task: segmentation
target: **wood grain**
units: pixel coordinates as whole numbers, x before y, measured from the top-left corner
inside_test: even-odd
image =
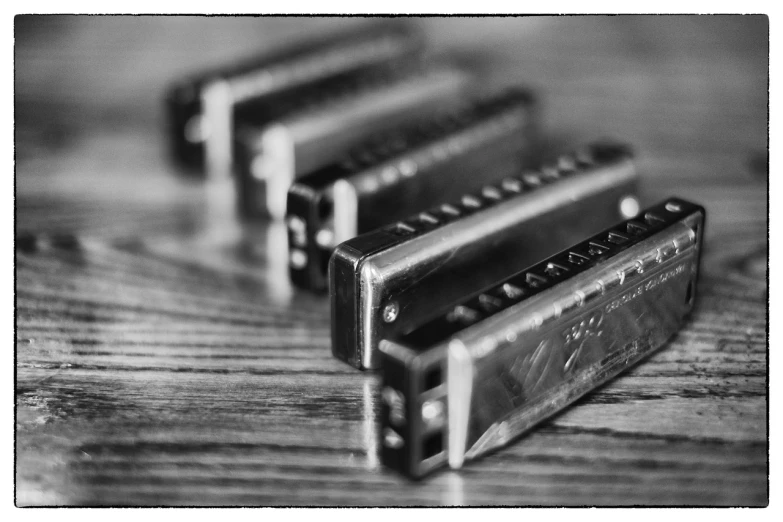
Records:
[[[521,81],[534,85],[542,98],[547,139],[554,150],[601,135],[620,136],[637,146],[645,204],[673,193],[705,204],[709,215],[697,309],[686,326],[664,349],[511,445],[463,469],[413,483],[381,468],[378,455],[378,376],[355,371],[330,357],[327,300],[293,289],[287,281],[284,232],[277,226],[245,227],[237,239],[206,234],[204,187],[178,176],[166,160],[157,113],[163,85],[187,68],[298,37],[303,33],[362,21],[305,19],[49,18],[17,18],[16,425],[16,505],[766,505],[768,501],[767,424],[767,19],[763,17],[584,17],[516,19],[429,19],[421,21],[437,49],[453,48],[477,57],[490,83]],[[159,57],[149,51],[155,41],[166,48]]]

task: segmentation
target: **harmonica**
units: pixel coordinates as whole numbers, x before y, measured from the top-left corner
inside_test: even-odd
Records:
[[[204,143],[209,135],[221,134],[220,147],[230,147],[232,105],[261,101],[273,103],[276,95],[330,78],[416,57],[423,52],[425,41],[419,30],[406,24],[382,22],[318,40],[306,42],[223,68],[209,71],[186,78],[171,87],[165,99],[168,119],[168,134],[173,157],[180,164],[190,167],[202,167],[204,160]],[[217,110],[227,111],[227,115],[218,115],[217,128],[210,128],[210,123],[205,115],[205,92],[217,90]]]
[[[353,147],[359,145],[371,135],[387,131],[411,121],[452,107],[471,92],[474,82],[467,72],[459,68],[442,65],[424,69],[414,66],[356,76],[349,80],[336,82],[329,88],[318,89],[309,100],[307,96],[298,96],[289,103],[276,105],[274,116],[262,115],[262,121],[256,121],[254,112],[244,113],[242,122],[237,122],[237,148],[236,152],[241,214],[250,218],[267,215],[281,220],[285,215],[287,192],[295,179],[335,161]]]
[[[451,203],[444,204],[344,242],[336,248],[329,262],[332,349],[334,356],[362,369],[378,368],[378,346],[381,339],[392,340],[443,312],[464,296],[511,275],[515,267],[530,265],[623,218],[634,216],[638,210],[635,167],[630,149],[621,144],[596,143],[573,154],[563,156],[539,170],[508,177],[494,185],[488,185]]]
[[[466,299],[451,310],[394,341],[382,340],[382,459],[385,464],[415,479],[446,465],[456,470],[468,461],[503,446],[661,347],[679,328],[694,304],[705,213],[703,207],[672,197],[642,213],[638,219],[624,221]]]
[[[289,189],[287,214],[291,279],[298,286],[317,291],[328,288],[327,270],[329,258],[335,246],[358,235],[372,230],[438,203],[444,203],[487,182],[519,172],[532,161],[535,121],[535,105],[531,93],[522,89],[510,89],[494,96],[479,98],[459,108],[373,138],[368,144],[353,151],[344,159],[300,178]]]

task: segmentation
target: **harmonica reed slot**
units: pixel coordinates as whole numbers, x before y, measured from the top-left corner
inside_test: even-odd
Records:
[[[409,225],[405,223],[400,222],[390,227],[389,231],[394,234],[400,236],[405,236],[410,235],[416,232],[416,229]]]
[[[508,178],[503,180],[501,185],[503,190],[509,193],[514,194],[522,192],[523,188],[523,184],[520,180],[513,178]]]
[[[478,297],[479,306],[486,312],[491,313],[503,307],[503,302],[499,299],[487,294],[483,294]]]
[[[525,184],[532,188],[536,188],[543,184],[541,177],[539,175],[532,173],[523,174],[522,178]]]
[[[618,245],[621,245],[627,242],[629,238],[623,235],[616,232],[609,232],[607,235],[606,240],[610,243]]]
[[[535,274],[527,273],[525,276],[525,283],[532,288],[538,288],[544,286],[548,281],[544,278]]]
[[[445,204],[438,207],[441,213],[455,218],[461,215],[460,211],[454,206],[449,204]]]
[[[593,156],[589,150],[578,151],[575,155],[575,159],[577,167],[582,168],[592,167],[595,163]]]
[[[480,314],[476,311],[465,306],[456,306],[446,317],[449,322],[457,322],[463,324],[470,324],[480,320]]]
[[[626,231],[629,235],[634,236],[640,236],[645,234],[648,229],[645,226],[638,222],[629,222],[626,226]]]
[[[439,220],[432,215],[426,212],[424,212],[419,214],[418,219],[419,223],[425,227],[431,227],[436,226],[440,223]]]
[[[490,200],[495,201],[502,199],[502,195],[500,191],[496,188],[491,186],[487,186],[482,189],[482,196],[486,199]]]
[[[462,196],[461,203],[464,208],[470,210],[474,210],[478,209],[482,207],[482,203],[479,199],[475,197],[470,195]]]
[[[644,215],[644,220],[649,226],[655,227],[665,223],[665,220],[655,214],[651,212],[646,212]]]
[[[583,264],[589,261],[588,257],[572,252],[568,252],[568,262],[574,265],[578,266]]]
[[[555,181],[560,178],[560,174],[557,168],[553,167],[546,167],[541,170],[541,178],[549,182]]]
[[[546,275],[552,277],[556,277],[561,275],[568,271],[568,269],[560,265],[553,263],[548,263],[544,271]]]
[[[569,156],[564,156],[558,159],[557,168],[560,174],[563,175],[569,174],[575,172],[577,168],[577,164],[573,157]]]
[[[596,242],[589,242],[588,253],[592,256],[599,256],[608,251],[609,248]]]
[[[514,300],[518,299],[525,295],[525,292],[520,288],[516,286],[509,283],[505,283],[499,287],[496,292],[497,294],[509,299]]]

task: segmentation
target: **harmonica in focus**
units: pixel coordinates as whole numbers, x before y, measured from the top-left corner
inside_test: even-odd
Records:
[[[418,30],[406,24],[394,23],[374,24],[337,35],[305,43],[227,67],[191,76],[172,86],[166,97],[169,139],[175,160],[188,167],[202,167],[204,160],[204,143],[208,136],[220,135],[219,148],[224,149],[231,144],[231,122],[234,105],[262,101],[273,102],[276,95],[327,79],[415,57],[424,51],[424,38]],[[205,114],[205,101],[226,114],[218,114],[213,126]]]
[[[478,99],[460,108],[374,138],[367,145],[351,152],[346,159],[318,170],[299,179],[289,189],[287,215],[289,235],[290,275],[296,286],[318,291],[328,287],[327,271],[329,258],[337,244],[434,205],[449,201],[488,182],[519,172],[531,161],[535,124],[535,106],[531,93],[521,89],[510,89],[494,96]]]
[[[446,464],[453,468],[502,446],[658,349],[679,329],[694,302],[703,233],[704,208],[673,197],[647,210],[637,219],[625,221],[470,297],[443,315],[393,341],[382,341],[382,462],[416,479]]]
[[[279,103],[271,116],[269,110],[260,112],[261,122],[257,120],[258,112],[249,111],[242,114],[242,121],[237,121],[237,171],[239,178],[240,210],[245,217],[268,215],[281,219],[285,216],[287,191],[295,179],[335,161],[353,147],[362,143],[370,135],[387,131],[416,119],[445,110],[458,104],[470,91],[473,85],[472,77],[459,68],[441,65],[424,69],[414,66],[356,76],[316,90],[309,101],[306,96],[297,96],[288,103]]]
[[[538,171],[507,177],[496,185],[487,186],[452,203],[440,205],[401,221],[339,244],[329,262],[332,350],[335,356],[361,369],[378,368],[378,346],[381,339],[392,340],[444,312],[461,298],[511,275],[516,267],[530,265],[623,218],[634,216],[638,210],[635,169],[630,150],[624,145],[604,143],[589,146],[575,154],[562,156],[557,162]]]

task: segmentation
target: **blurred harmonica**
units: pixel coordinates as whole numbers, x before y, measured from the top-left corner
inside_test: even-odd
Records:
[[[424,50],[424,40],[420,32],[406,24],[381,22],[315,41],[311,41],[232,66],[192,76],[174,85],[166,97],[169,125],[168,134],[175,159],[186,166],[201,167],[204,160],[204,143],[207,137],[219,135],[220,153],[231,146],[231,116],[233,105],[260,101],[273,102],[276,95],[332,77],[348,74],[417,56]],[[216,105],[217,118],[205,117],[205,103]]]
[[[495,186],[488,186],[451,204],[444,204],[400,222],[346,241],[336,248],[329,264],[332,347],[335,356],[361,369],[378,368],[378,345],[381,339],[394,339],[442,313],[464,297],[510,275],[520,266],[530,265],[623,218],[634,216],[638,210],[635,169],[629,148],[609,143],[592,145],[576,154],[563,156],[556,163],[541,170],[507,178]]]
[[[443,315],[394,341],[382,341],[382,462],[410,476],[419,477],[447,464],[452,468],[502,446],[658,349],[677,331],[693,306],[703,232],[704,208],[673,198],[644,212],[638,219],[625,221],[505,280],[481,291]]]
[[[525,90],[513,89],[494,96],[474,101],[460,108],[377,137],[369,144],[354,151],[344,161],[327,166],[297,180],[289,189],[287,216],[289,235],[290,275],[296,285],[313,290],[325,290],[328,286],[327,272],[329,257],[337,244],[436,204],[447,202],[490,181],[519,172],[530,160],[534,130],[534,105],[532,96]]]
[[[288,103],[276,106],[273,118],[264,113],[260,122],[256,120],[253,111],[242,115],[243,121],[237,123],[237,170],[239,178],[240,210],[245,217],[270,215],[281,220],[285,215],[287,191],[295,179],[335,161],[353,147],[365,141],[369,135],[387,131],[418,118],[444,110],[457,104],[471,91],[473,81],[464,70],[447,66],[437,66],[425,69],[415,66],[356,76],[350,79],[336,82],[328,88],[315,91],[311,100],[300,96]]]

